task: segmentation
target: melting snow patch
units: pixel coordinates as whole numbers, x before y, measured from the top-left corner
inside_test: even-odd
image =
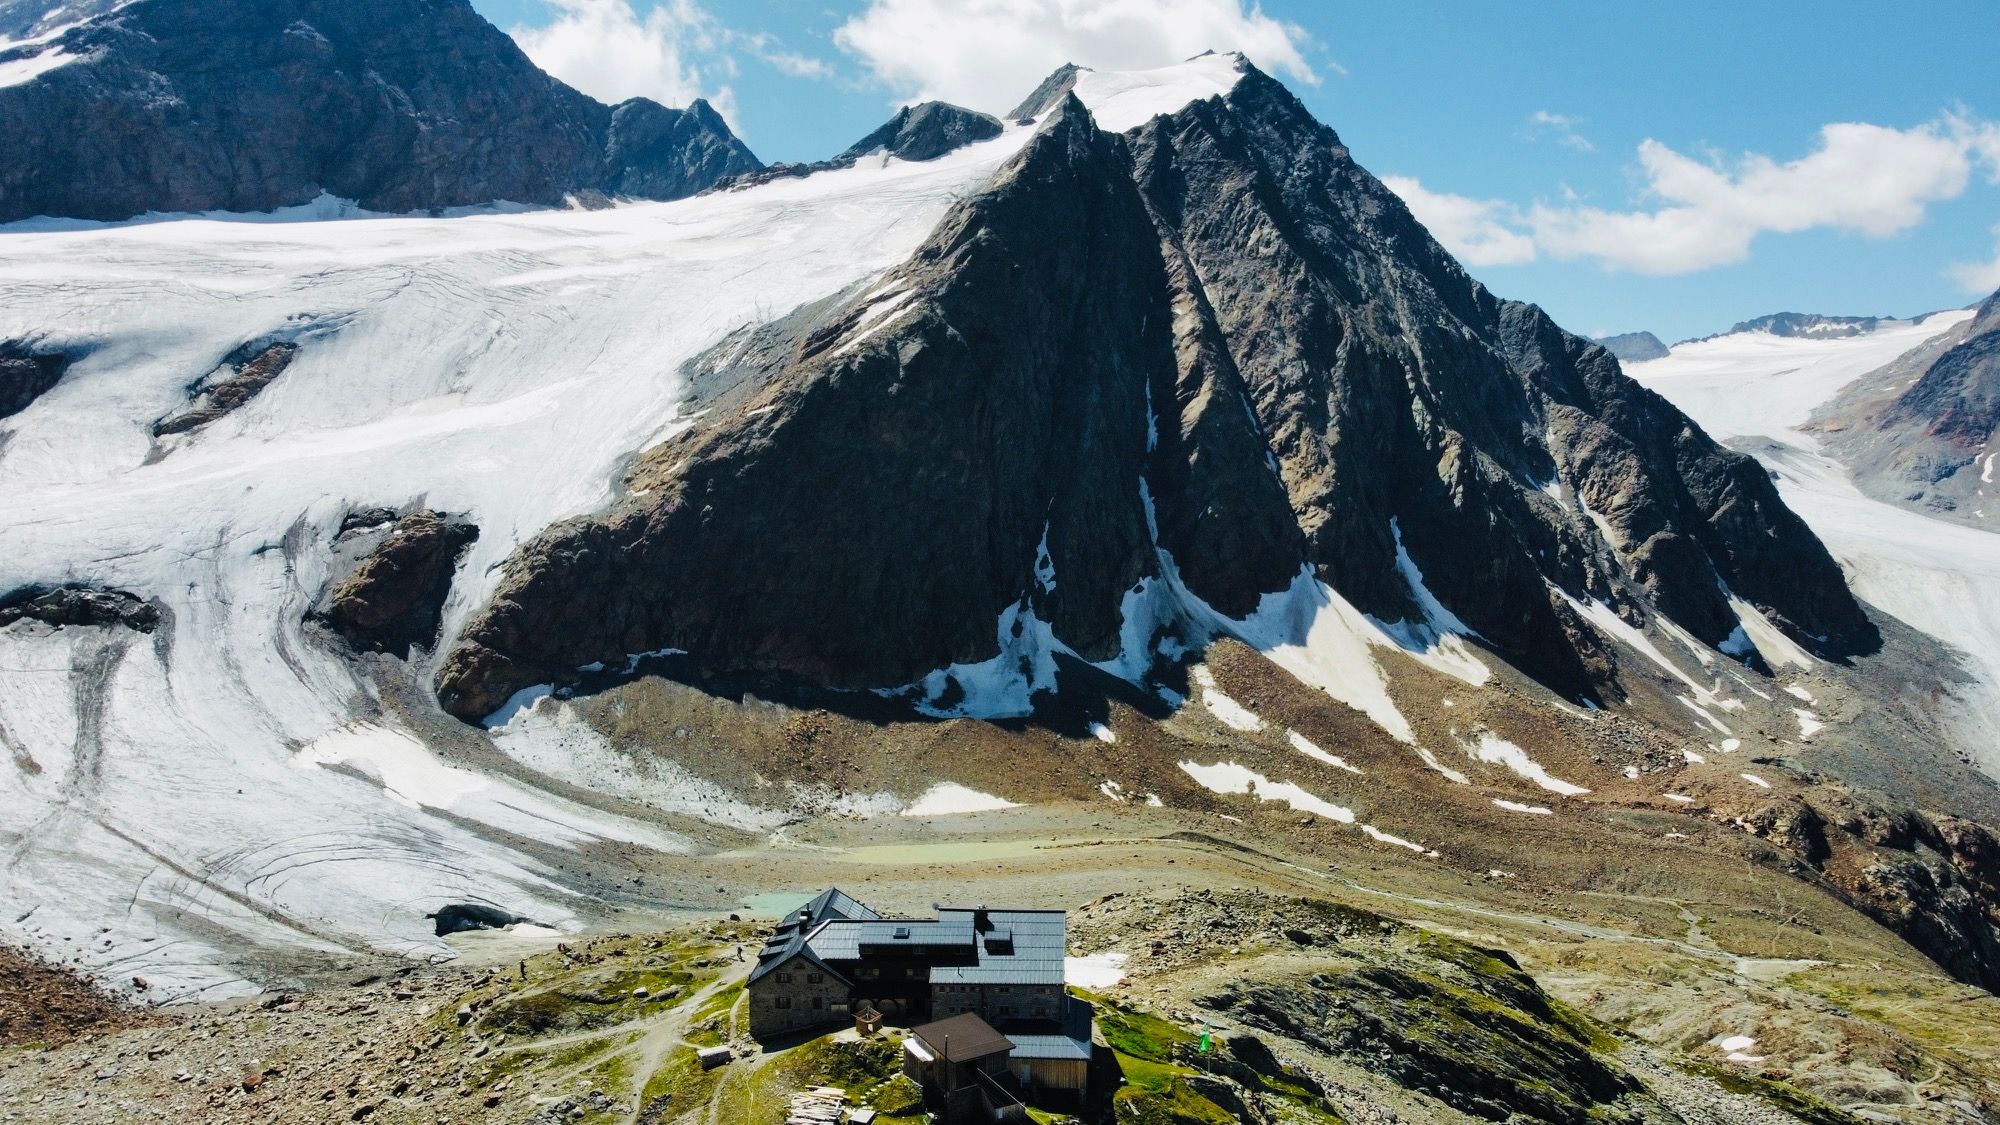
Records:
[[[537,794],[509,782],[445,764],[411,734],[371,723],[355,722],[330,730],[299,749],[289,761],[294,769],[343,766],[372,779],[390,800],[407,808],[450,813],[512,833],[569,847],[604,839],[618,840],[676,853],[688,851],[686,839],[634,825],[620,824],[607,815]]]
[[[1811,711],[1794,708],[1793,712],[1799,725],[1801,740],[1809,739],[1824,728],[1824,723]]]
[[[542,699],[550,697],[553,691],[553,684],[542,684],[521,689],[515,693],[499,708],[483,720],[483,725],[489,729],[503,727],[511,723],[518,717],[533,710]]]
[[[1772,788],[1771,783],[1757,775],[1748,773],[1743,773],[1738,775],[1743,779],[1758,787],[1766,789]]]
[[[1378,842],[1406,849],[1421,854],[1435,857],[1438,853],[1433,850],[1427,849],[1422,845],[1395,835],[1384,832],[1370,824],[1361,824],[1360,829],[1372,839]]]
[[[1707,762],[1707,757],[1699,752],[1689,749],[1683,749],[1682,753],[1685,761],[1690,764],[1701,764]]]
[[[1623,771],[1623,776],[1629,780],[1637,780],[1640,776],[1640,768],[1636,765],[1627,765]]]
[[[1553,810],[1546,807],[1530,805],[1509,800],[1496,798],[1492,802],[1497,806],[1510,811],[1534,815],[1545,816],[1553,816]]]
[[[0,63],[0,89],[25,84],[49,72],[86,59],[93,56],[71,54],[60,48],[53,48],[35,55]]]
[[[1124,981],[1126,976],[1124,967],[1128,960],[1127,954],[1113,951],[1107,951],[1084,956],[1064,958],[1064,980],[1069,986],[1093,990],[1101,990],[1113,987]]]
[[[901,811],[904,817],[917,817],[965,814],[1019,807],[1018,803],[978,791],[956,783],[947,782],[935,785]]]
[[[1739,619],[1739,630],[1731,637],[1747,636],[1747,640],[1773,669],[1787,665],[1809,670],[1817,664],[1816,660],[1769,621],[1762,612],[1733,593],[1728,593],[1729,602]]]
[[[1799,683],[1795,682],[1787,685],[1784,690],[1791,695],[1810,705],[1816,704],[1816,700],[1808,690]]]
[[[1293,748],[1306,755],[1336,768],[1358,775],[1364,772],[1350,764],[1342,757],[1326,752],[1297,731],[1287,729],[1287,740]]]
[[[1201,689],[1201,698],[1204,705],[1215,717],[1226,725],[1239,731],[1252,732],[1263,729],[1263,723],[1259,717],[1216,688],[1216,680],[1206,665],[1197,665],[1193,671],[1194,680]]]
[[[1421,572],[1409,555],[1402,542],[1398,520],[1391,518],[1390,527],[1396,548],[1397,565],[1423,618],[1420,622],[1386,622],[1370,617],[1370,621],[1401,648],[1427,665],[1475,686],[1485,684],[1491,678],[1491,670],[1473,654],[1462,638],[1478,635],[1438,600],[1428,589]]]
[[[1733,737],[1724,739],[1719,746],[1722,753],[1733,753],[1739,750],[1742,744],[1741,740]]]
[[[1128,799],[1124,793],[1122,785],[1116,781],[1107,779],[1101,783],[1098,788],[1099,792],[1113,801],[1123,803]]]
[[[1203,787],[1218,794],[1255,796],[1259,801],[1280,801],[1297,811],[1314,814],[1345,824],[1354,824],[1356,817],[1351,810],[1331,803],[1290,782],[1275,782],[1234,761],[1227,761],[1205,766],[1193,761],[1181,761],[1179,767]]]
[[[1532,760],[1522,748],[1489,732],[1481,732],[1477,744],[1467,747],[1468,753],[1477,760],[1489,764],[1502,764],[1517,775],[1532,782],[1549,791],[1568,796],[1587,795],[1591,790],[1552,776],[1544,767]]]
[[[1682,794],[1669,792],[1664,794],[1665,798],[1671,801],[1682,804],[1693,804],[1695,799],[1690,796]]]
[[[1464,773],[1445,765],[1427,748],[1419,747],[1417,752],[1424,763],[1430,768],[1446,777],[1454,783],[1462,785],[1470,785],[1470,778]]]
[[[1100,722],[1094,722],[1089,723],[1089,733],[1098,740],[1108,744],[1117,743],[1117,736],[1108,726]]]

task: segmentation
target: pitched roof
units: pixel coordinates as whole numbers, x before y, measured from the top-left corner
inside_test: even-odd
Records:
[[[1030,910],[940,907],[937,912],[941,923],[971,927],[978,936],[976,964],[933,967],[930,978],[933,984],[1062,985],[1067,926],[1066,912],[1058,910]]]
[[[826,964],[810,947],[809,939],[814,931],[833,921],[880,919],[880,914],[837,888],[829,888],[783,918],[758,955],[758,962],[745,983],[755,983],[778,966],[797,956],[803,956],[811,963],[845,981],[846,977]]]
[[[912,1029],[911,1034],[922,1041],[932,1054],[954,1063],[973,1061],[1013,1051],[1013,1041],[996,1030],[977,1014],[969,1012]]]

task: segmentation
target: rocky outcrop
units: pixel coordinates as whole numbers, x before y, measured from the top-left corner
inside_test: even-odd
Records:
[[[1854,388],[1814,418],[1815,428],[1827,434],[1830,450],[1852,470],[1856,483],[1871,496],[1940,517],[1991,529],[1990,497],[1997,494],[1993,458],[2000,435],[2000,291],[1983,301],[1972,320],[1858,381]]]
[[[0,167],[0,222],[41,214],[115,220],[149,211],[258,211],[307,202],[324,192],[379,210],[397,212],[506,201],[555,205],[576,192],[602,191],[671,199],[692,193],[758,164],[707,106],[676,110],[630,102],[614,111],[544,74],[464,0],[135,0],[40,43],[0,53],[0,60],[36,58],[49,67],[32,79],[0,89],[0,144],[15,157]]]
[[[1846,901],[1896,933],[1958,980],[1991,990],[2000,990],[2000,840],[1990,828],[1964,818],[1926,814],[1825,785],[1801,795],[1769,803],[1739,816],[1745,829],[1785,847],[1819,875]]]
[[[1593,1048],[1610,1046],[1588,1022],[1558,1005],[1503,952],[1473,948],[1426,935],[1423,956],[1344,965],[1300,980],[1243,981],[1235,989],[1207,996],[1199,1002],[1237,1020],[1390,1078],[1398,1086],[1430,1095],[1464,1113],[1491,1121],[1528,1120],[1579,1125],[1604,1119],[1669,1120],[1638,1079]]]
[[[666,201],[697,194],[731,177],[762,166],[706,100],[696,98],[686,109],[674,109],[637,97],[619,104],[611,112],[606,151],[606,175],[601,188],[611,194]]]
[[[933,101],[904,107],[886,123],[841,154],[840,160],[851,161],[876,152],[911,161],[933,160],[963,146],[999,136],[1003,130],[1001,122],[992,116],[945,103]]]
[[[1639,331],[1598,338],[1593,341],[1610,352],[1623,363],[1641,362],[1666,357],[1669,353],[1668,347],[1649,331]]]
[[[35,399],[55,386],[70,365],[70,356],[57,352],[48,352],[13,342],[0,342],[0,418],[12,416],[27,408]]]
[[[296,356],[298,346],[288,341],[261,345],[247,345],[233,354],[216,370],[189,388],[193,398],[185,407],[159,420],[154,426],[155,437],[183,433],[199,428],[245,405],[285,371]]]
[[[24,620],[34,620],[53,627],[119,627],[150,634],[161,625],[163,615],[158,607],[128,592],[75,585],[53,587],[32,587],[15,591],[0,598],[0,629]]]
[[[434,645],[459,557],[478,538],[478,528],[433,510],[420,510],[399,517],[385,510],[374,510],[348,518],[336,547],[339,555],[353,560],[352,569],[333,583],[313,614],[356,648],[404,656],[412,646]]]
[[[1055,686],[1041,662],[1051,653],[1136,679],[1185,615],[1245,616],[1307,572],[1385,623],[1424,619],[1412,578],[1508,660],[1571,699],[1615,695],[1615,661],[1572,606],[1597,599],[1637,624],[1661,613],[1713,646],[1738,630],[1730,594],[1754,604],[1802,645],[1835,658],[1877,643],[1834,562],[1751,460],[1720,447],[1665,401],[1626,378],[1609,352],[1560,330],[1538,308],[1499,300],[1480,287],[1279,83],[1248,69],[1233,91],[1110,137],[1070,94],[984,192],[959,204],[912,259],[864,293],[787,324],[786,346],[742,350],[729,383],[745,405],[641,455],[612,511],[552,528],[516,553],[492,602],[472,621],[440,672],[440,698],[455,715],[481,717],[518,689],[665,647],[684,651],[697,677],[755,676],[844,689],[914,690],[926,707],[948,711],[996,676]]]

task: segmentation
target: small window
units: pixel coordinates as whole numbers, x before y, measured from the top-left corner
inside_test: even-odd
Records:
[[[822,983],[823,979],[823,974],[817,972],[807,973],[807,982],[814,984]]]
[[[790,983],[792,980],[792,974],[787,972],[777,972],[775,977],[779,983]]]
[[[775,1007],[782,1009],[788,1009],[792,1007],[792,998],[787,996],[775,997]]]
[[[815,1010],[821,1010],[824,1006],[824,1001],[822,997],[817,995],[812,998],[812,1005]]]

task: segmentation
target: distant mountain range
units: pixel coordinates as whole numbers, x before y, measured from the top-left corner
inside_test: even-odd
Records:
[[[1640,362],[1665,357],[1669,352],[1668,347],[1649,331],[1638,331],[1594,339],[1594,342],[1604,347],[1622,362]]]
[[[641,98],[608,107],[548,76],[463,0],[136,0],[50,7],[45,0],[0,3],[0,32],[17,38],[0,44],[0,149],[17,156],[0,164],[0,222],[40,215],[114,221],[145,212],[262,211],[309,202],[324,192],[382,212],[419,211],[503,201],[545,205],[594,194],[673,200],[762,166],[707,102],[672,109]]]

